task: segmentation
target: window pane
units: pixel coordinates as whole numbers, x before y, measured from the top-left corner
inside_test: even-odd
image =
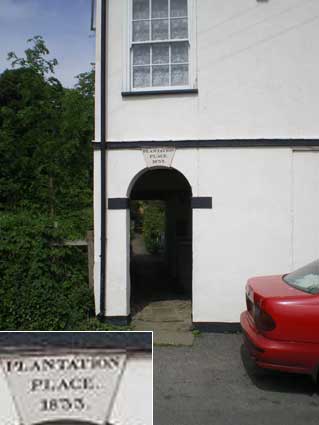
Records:
[[[146,65],[150,64],[150,46],[136,45],[134,46],[133,47],[133,65]]]
[[[295,271],[284,276],[284,281],[289,284],[303,291],[313,294],[319,294],[319,260],[315,260],[315,261]]]
[[[149,17],[149,0],[133,0],[133,19],[148,19]]]
[[[165,64],[169,63],[169,45],[167,44],[154,44],[152,48],[152,63],[155,64]]]
[[[135,88],[148,87],[150,86],[150,67],[143,66],[141,67],[133,67],[133,87]]]
[[[187,11],[187,0],[171,0],[171,17],[173,17],[188,16]]]
[[[152,0],[152,18],[167,18],[168,16],[168,0]]]
[[[184,39],[188,38],[188,23],[186,17],[185,19],[181,18],[182,19],[172,19],[171,22],[171,38],[174,39]]]
[[[176,42],[178,43],[173,43],[171,47],[171,62],[174,63],[188,63],[188,43],[186,42]]]
[[[158,20],[152,21],[152,40],[167,40],[168,38],[168,20],[166,19],[164,20]]]
[[[148,20],[146,21],[139,21],[133,22],[133,41],[148,41],[149,39],[149,22]]]
[[[174,86],[179,85],[188,85],[188,65],[172,65],[172,66],[171,84]]]
[[[169,84],[169,67],[168,65],[166,66],[153,66],[152,71],[153,69],[152,80],[152,86],[168,86]]]

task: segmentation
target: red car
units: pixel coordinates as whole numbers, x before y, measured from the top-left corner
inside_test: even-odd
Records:
[[[245,344],[251,356],[259,367],[282,371],[312,375],[317,380],[319,368],[319,259],[294,272],[284,275],[275,276],[255,277],[248,280],[246,287],[246,298],[247,310],[241,314],[241,325],[243,332]]]

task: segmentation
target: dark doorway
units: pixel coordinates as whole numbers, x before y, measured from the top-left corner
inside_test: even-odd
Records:
[[[189,183],[181,173],[172,169],[151,169],[137,179],[130,193],[131,205],[130,215],[131,221],[130,266],[131,282],[131,311],[133,315],[142,309],[148,304],[155,301],[192,298],[192,217],[191,202],[192,192]]]

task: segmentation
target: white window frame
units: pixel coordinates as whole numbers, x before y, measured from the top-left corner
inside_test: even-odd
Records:
[[[123,78],[122,91],[135,93],[142,92],[163,92],[194,89],[197,89],[197,57],[196,53],[197,49],[196,22],[196,0],[188,0],[188,31],[189,35],[187,40],[156,40],[149,43],[147,42],[141,42],[137,44],[145,44],[170,43],[187,41],[189,44],[189,85],[161,86],[157,86],[133,88],[133,81],[132,52],[133,42],[132,38],[133,26],[132,14],[133,10],[133,0],[127,0],[126,15],[124,18],[123,39],[124,37],[123,50]]]

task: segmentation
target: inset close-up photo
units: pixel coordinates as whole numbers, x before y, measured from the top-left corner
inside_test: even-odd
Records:
[[[152,353],[152,332],[147,332],[2,332],[0,336],[0,425],[153,425],[153,376]]]

